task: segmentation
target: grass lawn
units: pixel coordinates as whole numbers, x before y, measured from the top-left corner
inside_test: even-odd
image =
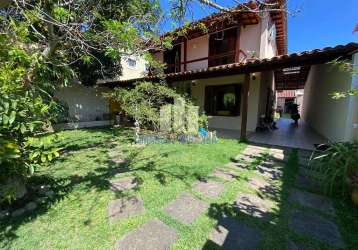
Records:
[[[180,239],[173,245],[173,249],[210,249],[214,247],[207,243],[208,235],[216,223],[218,215],[224,211],[234,213],[229,206],[235,198],[238,192],[254,193],[247,185],[247,179],[256,174],[252,169],[240,170],[240,179],[225,183],[225,191],[219,198],[210,200],[197,193],[193,193],[209,203],[210,209],[190,225],[181,224],[162,211],[166,205],[184,191],[191,192],[192,185],[198,178],[208,176],[216,167],[227,163],[247,146],[234,140],[220,139],[218,144],[206,145],[168,144],[162,145],[149,145],[145,147],[138,147],[131,145],[132,131],[123,129],[91,129],[60,132],[58,146],[64,148],[65,152],[62,156],[49,166],[44,166],[31,181],[36,184],[49,183],[56,194],[51,201],[38,208],[33,214],[0,222],[0,248],[13,249],[113,249],[115,244],[122,236],[153,218],[158,218],[176,230]],[[275,201],[275,207],[272,218],[268,221],[262,221],[241,213],[234,215],[247,224],[259,229],[262,233],[261,249],[286,249],[287,238],[308,243],[319,248],[329,248],[324,244],[296,235],[288,230],[288,214],[293,205],[287,202],[289,188],[293,185],[297,169],[297,152],[293,151],[289,156],[282,180],[278,180],[275,184],[280,191],[274,198],[268,193],[262,195]],[[131,218],[109,223],[107,216],[108,203],[119,196],[137,194],[144,200],[145,212]],[[337,200],[336,204],[338,221],[345,239],[349,246],[358,246],[358,225],[353,223],[358,219],[357,210]],[[110,157],[120,157],[128,160],[128,164],[120,166],[129,170],[120,176],[135,176],[140,182],[138,189],[118,194],[109,190],[109,181],[119,177],[114,175],[119,166],[109,161]]]

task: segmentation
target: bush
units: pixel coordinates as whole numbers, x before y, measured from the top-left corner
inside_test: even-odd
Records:
[[[358,184],[358,183],[352,183],[353,178],[357,175],[358,171],[358,143],[347,143],[336,143],[330,144],[328,149],[324,150],[320,155],[314,158],[311,163],[312,168],[320,173],[323,177],[323,182],[325,187],[325,191],[329,194],[332,194],[339,191],[342,195],[346,194],[348,190],[348,186],[354,184]]]

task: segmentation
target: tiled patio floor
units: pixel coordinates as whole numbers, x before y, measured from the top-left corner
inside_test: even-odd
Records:
[[[293,121],[290,119],[282,118],[277,121],[277,125],[278,129],[268,132],[254,132],[248,134],[248,140],[253,143],[270,145],[286,147],[310,150],[314,150],[314,144],[321,143],[326,143],[329,141],[327,139],[320,135],[307,125],[304,121],[300,120],[298,126],[294,125]],[[217,130],[218,136],[226,138],[240,138],[240,131],[236,130]]]

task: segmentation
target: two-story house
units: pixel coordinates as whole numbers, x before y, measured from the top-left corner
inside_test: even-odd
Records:
[[[172,86],[190,94],[202,112],[206,113],[209,117],[209,126],[214,129],[240,130],[243,118],[244,99],[247,99],[248,109],[246,115],[248,131],[255,131],[260,116],[268,115],[272,106],[273,82],[273,71],[258,72],[249,76],[249,89],[245,90],[245,74],[238,73],[234,74],[226,74],[225,71],[219,74],[212,74],[214,77],[195,77],[192,72],[196,72],[197,76],[210,70],[228,65],[239,64],[260,59],[270,58],[287,52],[286,29],[286,12],[265,12],[259,14],[242,11],[244,5],[240,5],[228,13],[217,13],[192,23],[187,30],[185,35],[174,40],[172,50],[161,52],[154,52],[154,57],[167,65],[165,72],[168,76],[172,76],[176,79],[168,79]],[[187,79],[186,72],[191,72],[192,76]],[[203,31],[200,27],[204,24],[207,30]],[[244,91],[249,91],[249,96],[245,97]]]
[[[356,64],[358,59],[358,44],[354,43],[297,53],[287,54],[287,14],[285,10],[286,0],[279,0],[280,6],[274,10],[260,13],[248,11],[246,7],[252,4],[240,5],[228,12],[220,12],[191,23],[184,33],[173,41],[173,48],[168,51],[153,51],[153,56],[167,65],[164,76],[169,85],[178,90],[190,94],[193,100],[209,117],[209,127],[229,134],[237,138],[245,139],[249,132],[254,132],[261,123],[263,117],[271,115],[276,90],[287,90],[304,89],[302,116],[307,126],[302,126],[295,129],[288,123],[276,132],[271,131],[248,139],[262,143],[311,149],[314,143],[321,143],[327,139],[337,141],[358,140],[358,98],[354,96],[334,101],[330,95],[335,91],[344,91],[357,88],[357,78],[326,63],[338,58]],[[141,78],[117,81],[110,81],[103,85],[111,88],[128,86],[142,80],[159,81],[163,76],[149,75]]]

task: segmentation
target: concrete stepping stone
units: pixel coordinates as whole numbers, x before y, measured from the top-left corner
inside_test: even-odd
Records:
[[[322,192],[323,189],[322,184],[322,183],[310,177],[299,173],[296,177],[295,184],[296,187],[305,189],[316,192]]]
[[[280,188],[275,185],[270,183],[264,179],[260,178],[256,177],[253,177],[249,178],[248,183],[250,187],[258,192],[263,196],[268,197],[271,199],[278,200],[280,199],[281,192]]]
[[[335,247],[342,248],[344,247],[344,243],[342,239],[336,223],[330,220],[324,218],[316,214],[313,214],[298,210],[294,210],[290,216],[288,225],[291,230],[298,234],[314,238]]]
[[[298,244],[292,241],[289,241],[288,243],[287,250],[314,250],[313,248],[304,246],[300,244]]]
[[[291,202],[295,202],[299,204],[304,207],[307,207],[321,211],[321,212],[333,215],[335,214],[334,208],[330,199],[329,198],[324,196],[303,191],[296,189],[291,189],[289,198]]]
[[[270,213],[273,207],[273,202],[267,199],[263,199],[260,197],[256,195],[252,194],[239,194],[236,199],[234,206],[236,208],[241,212],[257,218],[267,219],[270,217]]]
[[[280,167],[269,163],[263,162],[265,163],[262,163],[257,166],[256,167],[256,171],[263,176],[271,180],[277,180],[282,178],[283,174],[283,173]]]
[[[193,189],[194,191],[202,194],[207,197],[212,198],[216,198],[224,191],[225,187],[222,183],[211,180],[201,180],[203,181],[198,181],[196,185],[195,185]]]
[[[185,224],[190,224],[194,222],[196,218],[200,216],[208,207],[208,205],[204,202],[196,198],[192,195],[188,193],[184,193],[181,195],[167,206],[164,211],[171,216],[181,222]]]
[[[115,249],[120,250],[167,250],[171,248],[171,247],[179,237],[176,231],[157,219],[153,219],[148,222],[137,229],[132,231],[127,234],[120,240],[116,242]]]
[[[125,197],[111,201],[108,206],[108,213],[109,221],[112,222],[116,220],[121,219],[127,218],[131,216],[139,214],[145,211],[145,210],[142,199],[138,197],[132,196],[130,197]]]
[[[225,250],[253,250],[257,249],[262,236],[260,231],[254,228],[252,228],[234,219],[234,218],[227,217],[220,220],[217,225],[211,233],[209,239],[213,242],[218,246]]]
[[[239,178],[239,174],[236,173],[228,169],[218,168],[217,167],[211,175],[212,177],[216,177],[221,178],[227,181],[231,181]]]
[[[249,185],[254,189],[257,190],[264,189],[271,185],[270,183],[269,183],[265,180],[261,178],[259,178],[255,176],[254,177],[250,177],[248,181]]]
[[[135,177],[129,176],[131,177],[125,177],[120,179],[114,180],[110,182],[110,186],[111,190],[115,192],[119,192],[129,190],[137,187],[138,185],[138,184]]]

